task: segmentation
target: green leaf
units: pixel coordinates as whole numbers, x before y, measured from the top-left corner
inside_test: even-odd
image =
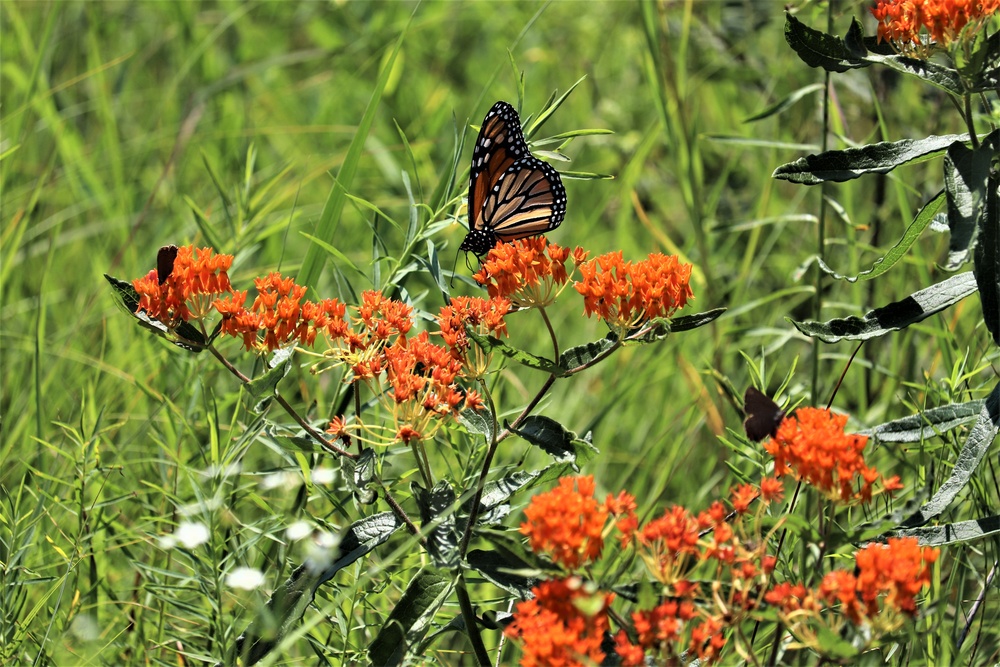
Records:
[[[459,420],[466,428],[471,433],[477,434],[485,436],[487,442],[491,443],[493,439],[493,421],[490,414],[487,410],[474,410],[470,408],[465,408],[458,416]]]
[[[816,260],[822,270],[832,277],[838,280],[844,280],[851,283],[869,280],[885,273],[903,258],[910,247],[914,244],[921,234],[933,221],[935,217],[946,202],[945,193],[941,192],[924,205],[904,233],[901,239],[884,255],[874,262],[871,269],[862,272],[854,276],[847,276],[835,272],[821,259]]]
[[[793,325],[804,334],[817,338],[829,344],[842,340],[866,340],[884,335],[892,331],[899,330],[924,319],[956,303],[976,291],[976,282],[972,272],[965,272],[951,277],[937,284],[914,293],[902,300],[874,310],[866,314],[863,318],[851,317],[820,322],[810,321],[800,322],[792,321]]]
[[[409,647],[417,643],[427,630],[434,616],[454,588],[454,577],[422,569],[410,582],[406,590],[369,647],[368,654],[373,664],[385,667],[402,664]]]
[[[980,216],[978,239],[974,256],[974,272],[979,290],[979,295],[982,307],[985,326],[992,335],[995,343],[1000,345],[1000,191],[1000,179],[991,176],[988,186],[987,202]]]
[[[944,177],[948,208],[948,221],[950,232],[949,256],[946,269],[955,270],[969,258],[970,249],[985,203],[987,191],[987,181],[990,175],[991,163],[1000,149],[1000,131],[994,131],[977,149],[971,149],[959,141],[949,147],[944,162]]]
[[[350,488],[357,502],[362,505],[370,504],[376,500],[377,492],[369,486],[375,477],[376,467],[376,452],[371,448],[364,448],[355,460],[348,457],[341,457],[341,467],[344,479]]]
[[[1000,428],[1000,384],[997,384],[986,399],[978,418],[956,460],[950,476],[941,486],[930,500],[902,524],[901,528],[914,528],[924,525],[930,520],[938,516],[948,508],[978,469],[980,463],[992,444]]]
[[[413,17],[412,13],[395,43],[392,52],[383,64],[366,109],[346,153],[335,183],[331,189],[318,220],[314,237],[320,239],[333,239],[344,207],[347,200],[347,195],[359,166],[366,142],[378,110],[382,95],[386,87]],[[296,280],[298,284],[314,288],[325,264],[326,256],[319,245],[314,242],[308,248]]]
[[[427,551],[436,566],[444,568],[454,568],[459,562],[459,537],[456,527],[454,508],[456,501],[456,495],[452,486],[445,480],[441,480],[429,491],[418,484],[412,483],[411,488],[420,512],[422,529],[426,530],[430,527],[428,534]]]
[[[985,400],[975,400],[970,402],[952,404],[929,409],[914,415],[878,425],[870,429],[863,430],[858,434],[873,436],[882,442],[916,443],[977,419],[980,413]]]
[[[319,586],[328,581],[340,570],[354,562],[385,542],[403,523],[391,512],[384,512],[353,523],[342,536],[335,554],[325,561],[314,558],[295,569],[289,578],[275,590],[265,608],[236,640],[235,651],[242,658],[243,665],[253,665],[267,655],[280,641],[300,618],[311,603]]]
[[[561,370],[558,365],[548,359],[536,356],[514,347],[494,336],[483,336],[474,331],[471,326],[467,325],[466,330],[470,338],[487,354],[497,351],[510,359],[527,367],[553,374],[559,374]]]
[[[531,589],[541,581],[540,573],[530,563],[515,556],[509,552],[474,550],[467,554],[467,563],[490,582],[503,590],[524,600],[532,598]]]
[[[610,333],[602,339],[567,349],[560,356],[559,363],[560,375],[568,374],[581,368],[604,356],[621,344],[618,338],[614,333]]]
[[[806,64],[812,67],[819,67],[832,72],[841,72],[868,66],[846,46],[841,38],[808,27],[791,14],[787,12],[784,34],[787,43]]]
[[[797,102],[807,96],[824,90],[824,85],[820,83],[816,83],[801,88],[797,90],[758,113],[743,120],[744,123],[749,123],[764,119],[782,112],[793,106]]]
[[[491,525],[499,523],[509,512],[509,501],[513,494],[529,485],[539,476],[539,472],[527,472],[520,471],[509,473],[502,478],[485,484],[480,503],[477,525]],[[471,502],[471,497],[463,507],[463,514],[468,516]]]
[[[885,537],[916,537],[922,546],[944,546],[977,541],[1000,534],[1000,516],[995,515],[987,518],[934,526],[900,530],[887,533]]]
[[[880,44],[873,38],[864,38],[861,23],[855,19],[845,39],[810,28],[791,15],[786,13],[785,36],[786,42],[806,64],[832,72],[841,72],[880,64],[903,74],[914,76],[960,97],[968,92],[959,73],[955,69],[927,61],[894,54],[886,44]]]
[[[827,151],[817,155],[810,155],[780,166],[772,174],[773,178],[809,185],[815,185],[827,181],[842,182],[854,179],[869,173],[886,173],[905,163],[943,151],[956,142],[970,141],[969,134],[961,135],[931,136],[921,139],[906,139],[894,142],[882,142],[844,150]]]
[[[575,433],[564,428],[559,422],[544,416],[533,415],[526,418],[518,428],[508,427],[511,431],[547,453],[560,463],[569,464],[574,470],[578,470],[578,465],[592,459],[597,452],[596,448],[590,443],[577,437]]]
[[[118,279],[107,274],[102,274],[112,287],[115,304],[133,318],[141,326],[177,346],[196,354],[202,351],[207,347],[208,343],[201,331],[189,323],[183,322],[173,330],[168,329],[163,323],[151,317],[146,312],[137,312],[139,301],[139,296],[131,282]]]
[[[292,359],[295,347],[277,349],[268,362],[269,370],[260,376],[251,380],[243,386],[249,397],[257,401],[253,404],[252,411],[259,412],[263,410],[265,404],[275,393],[277,385],[287,374],[292,366]]]

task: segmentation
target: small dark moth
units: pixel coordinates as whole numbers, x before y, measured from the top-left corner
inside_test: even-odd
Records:
[[[170,276],[173,270],[174,263],[178,253],[178,247],[175,245],[168,245],[160,248],[157,254],[157,270],[158,284],[162,285]]]
[[[754,441],[759,441],[765,438],[773,437],[776,433],[779,425],[786,415],[771,398],[751,385],[746,391],[744,397],[744,410],[747,416],[743,424],[747,437]]]

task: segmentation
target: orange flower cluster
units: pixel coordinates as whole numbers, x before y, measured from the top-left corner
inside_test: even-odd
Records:
[[[313,345],[319,331],[325,331],[333,338],[343,336],[348,329],[344,318],[347,307],[334,299],[326,299],[318,303],[303,299],[307,288],[297,285],[291,277],[283,278],[280,273],[274,272],[264,277],[255,279],[255,287],[258,294],[250,308],[245,308],[247,291],[235,291],[231,296],[215,301],[215,308],[223,317],[221,332],[234,337],[242,338],[245,349],[261,352],[270,352],[297,342],[302,345]]]
[[[931,566],[938,558],[939,550],[928,547],[920,547],[917,538],[890,538],[886,544],[869,544],[856,553],[856,569],[853,573],[845,570],[828,573],[819,587],[819,597],[830,603],[840,602],[843,613],[856,625],[880,615],[879,599],[883,599],[884,609],[913,617],[917,614],[916,596],[931,583]]]
[[[572,257],[574,264],[579,265],[586,259],[586,252],[579,247],[572,251],[554,244],[549,244],[544,237],[534,237],[507,243],[500,243],[488,253],[482,263],[480,271],[473,276],[476,281],[485,286],[491,298],[502,297],[509,299],[514,306],[521,308],[544,307],[552,303],[569,278],[566,268],[566,260]]]
[[[677,257],[652,252],[646,260],[633,263],[624,261],[620,250],[596,258],[579,266],[582,279],[573,286],[584,298],[585,313],[588,317],[595,314],[604,320],[622,337],[639,324],[652,319],[669,317],[693,296],[689,283],[692,267],[679,261]]]
[[[428,332],[422,332],[414,338],[399,337],[393,345],[383,348],[387,382],[391,388],[387,396],[392,399],[392,413],[397,426],[395,439],[408,443],[428,437],[435,423],[431,419],[457,413],[464,408],[480,409],[482,403],[478,392],[461,390],[456,383],[462,368],[462,363],[452,357],[448,348],[430,343]]]
[[[507,331],[504,319],[511,306],[510,300],[499,296],[488,299],[477,297],[453,297],[449,305],[442,307],[438,319],[441,334],[453,357],[463,362],[469,377],[481,377],[489,367],[490,360],[477,345],[474,349],[474,357],[470,358],[469,353],[473,346],[465,328],[470,325],[479,335],[502,334],[506,335]]]
[[[867,440],[866,436],[848,434],[844,432],[848,416],[832,414],[829,410],[806,407],[798,409],[793,417],[785,418],[779,426],[776,435],[764,445],[765,450],[775,458],[775,475],[782,476],[794,471],[796,476],[828,494],[845,502],[855,497],[867,503],[872,498],[872,485],[882,477],[878,471],[866,465],[863,454]],[[900,489],[898,476],[882,481],[885,491]],[[854,492],[855,480],[860,480],[860,491]]]
[[[892,42],[902,52],[917,55],[926,55],[926,49],[921,49],[920,31],[925,28],[935,43],[947,47],[959,38],[968,27],[965,37],[970,39],[986,20],[1000,9],[1000,0],[879,0],[871,10],[878,22],[878,39]]]
[[[574,478],[562,477],[557,488],[534,496],[525,511],[527,521],[520,526],[520,532],[528,537],[529,543],[534,552],[548,554],[554,562],[559,563],[572,570],[600,558],[603,548],[603,533],[609,514],[609,509],[594,498],[595,484],[592,476]]]
[[[178,248],[169,276],[161,283],[156,269],[152,270],[144,277],[133,281],[133,286],[140,298],[137,312],[142,311],[171,329],[192,319],[200,319],[207,315],[215,298],[232,290],[227,272],[231,266],[233,259],[231,255],[214,255],[211,248],[197,249],[192,245]]]
[[[613,517],[623,545],[636,544],[651,573],[663,586],[664,600],[652,609],[635,611],[631,616],[637,643],[633,643],[624,629],[616,636],[616,650],[623,665],[643,665],[647,655],[675,661],[685,652],[707,663],[718,659],[725,644],[724,632],[758,605],[766,582],[774,568],[774,558],[765,554],[765,543],[751,550],[744,546],[748,541],[727,521],[729,510],[721,501],[696,517],[682,507],[671,507],[663,515],[639,527],[635,499],[625,492],[608,496],[602,505],[595,499],[593,477],[562,478],[557,489],[534,496],[525,512],[528,521],[520,527],[534,551],[549,554],[553,560],[569,569],[589,566],[601,556],[609,517]],[[771,478],[761,488],[745,485],[732,489],[732,504],[738,516],[745,515],[754,499],[761,498],[761,513],[766,504],[782,496],[782,484]],[[561,634],[565,626],[559,626],[550,633],[538,632],[538,637],[515,634],[524,642],[524,654],[533,660],[543,653],[530,642],[538,641],[549,655],[557,638],[571,650],[579,650]],[[725,583],[714,587],[708,607],[701,586],[690,577],[693,566],[711,562],[711,571],[724,574]],[[533,618],[533,628],[544,622],[545,618]],[[711,538],[702,538],[702,532],[712,532]],[[520,607],[514,621],[520,622]]]
[[[573,667],[589,664],[601,664],[605,657],[600,645],[609,627],[607,612],[615,594],[590,591],[577,576],[569,578],[545,581],[532,589],[534,598],[518,604],[515,613],[515,620],[505,629],[504,634],[511,638],[520,640],[524,646],[520,665],[527,667]]]
[[[870,627],[880,632],[892,632],[898,629],[905,618],[917,615],[916,596],[931,583],[931,567],[940,554],[939,549],[920,547],[917,538],[890,538],[886,544],[869,544],[855,554],[856,565],[853,572],[847,569],[839,569],[826,574],[817,589],[813,590],[801,584],[783,583],[773,587],[765,596],[765,602],[777,609],[791,630],[809,646],[821,643],[811,625],[826,626],[836,634],[839,624],[824,608],[824,604],[839,605],[838,618],[845,619],[857,626]]]

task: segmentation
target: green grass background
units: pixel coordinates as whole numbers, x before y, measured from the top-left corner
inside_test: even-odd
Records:
[[[241,407],[234,379],[206,355],[192,356],[151,336],[115,308],[103,273],[131,280],[152,268],[159,245],[218,242],[216,249],[238,257],[230,276],[239,287],[274,269],[294,276],[388,54],[409,22],[350,191],[404,224],[409,214],[407,181],[417,203],[428,202],[439,183],[452,181],[435,241],[448,268],[465,230],[459,211],[476,126],[497,98],[517,103],[517,76],[524,75],[523,114],[537,113],[550,95],[583,80],[535,138],[591,127],[614,131],[571,141],[557,169],[614,175],[614,180],[566,180],[568,215],[551,240],[638,260],[654,250],[680,254],[695,265],[693,312],[729,308],[715,325],[621,353],[580,377],[560,382],[538,410],[581,433],[590,431],[602,455],[586,469],[605,491],[630,490],[648,513],[675,501],[700,510],[734,482],[733,472],[754,477],[756,455],[726,444],[742,419],[732,399],[752,381],[748,358],[764,369],[772,391],[790,374],[787,396],[824,406],[854,346],[812,346],[786,320],[814,318],[813,256],[821,191],[769,179],[775,166],[819,149],[822,138],[821,96],[814,92],[780,114],[749,124],[746,119],[824,76],[799,61],[782,40],[783,2],[700,0],[692,2],[406,2],[4,2],[0,7],[1,318],[0,657],[16,664],[179,664],[218,660],[266,595],[238,593],[221,584],[225,572],[241,564],[261,568],[274,586],[303,555],[280,539],[285,525],[303,517],[336,528],[361,516],[343,491],[309,486],[263,489],[262,474],[336,464],[279,450]],[[977,306],[968,303],[865,347],[846,376],[835,405],[865,426],[970,396],[992,375]],[[921,203],[942,187],[938,160],[828,189],[826,261],[843,273],[858,273],[895,242]],[[279,659],[312,664],[358,659],[417,563],[400,544],[352,567],[322,589],[305,636]],[[865,70],[835,76],[829,124],[831,147],[963,131],[943,96],[884,72]],[[947,236],[927,235],[906,262],[872,283],[821,283],[822,319],[861,314],[941,279]],[[964,551],[943,571],[942,604],[923,622],[932,630],[901,653],[917,660],[945,660],[966,608],[997,553],[992,542]],[[372,287],[372,211],[348,204],[330,242],[362,270],[363,276],[330,259],[313,296],[341,297]],[[946,474],[959,440],[954,436],[917,448],[881,448],[874,459],[917,490]],[[563,347],[603,337],[602,324],[581,317],[582,305],[569,291],[552,313]],[[157,541],[185,517],[205,521],[214,529],[210,545],[192,552],[161,549]],[[282,386],[315,419],[327,414],[333,389],[302,371]],[[545,378],[513,367],[502,377],[501,406],[515,415]],[[513,342],[543,354],[549,351],[540,321],[521,314],[509,322]],[[991,467],[969,492],[962,520],[987,513],[998,492]],[[977,661],[996,652],[996,593],[984,612]],[[442,305],[426,275],[415,275],[403,287],[429,313]],[[467,646],[453,638],[436,645],[432,660],[458,665]],[[498,470],[537,456],[519,442],[501,450]],[[860,3],[840,2],[834,13],[834,30],[843,34]],[[403,235],[383,221],[378,228],[388,255],[399,251]],[[801,2],[800,19],[824,28],[825,8]],[[254,363],[231,344],[225,350],[249,373]],[[814,386],[811,358],[821,354]],[[456,138],[466,142],[456,162]]]

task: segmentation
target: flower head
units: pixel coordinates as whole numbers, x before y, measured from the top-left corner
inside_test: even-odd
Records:
[[[921,30],[926,30],[933,42],[945,48],[949,47],[955,41],[972,38],[986,20],[1000,9],[1000,0],[879,0],[871,10],[878,23],[878,39],[890,42],[903,53],[918,57],[926,57],[930,50],[922,45],[920,37]]]
[[[776,435],[764,445],[765,450],[775,458],[775,474],[779,476],[794,472],[796,476],[828,494],[845,502],[855,497],[867,502],[871,497],[873,484],[881,475],[865,463],[863,452],[868,437],[844,433],[847,416],[833,414],[829,410],[805,407],[797,410],[794,416],[785,418],[779,426]],[[855,494],[853,485],[860,482],[860,491]]]
[[[603,551],[603,532],[609,513],[607,506],[598,502],[594,497],[595,484],[592,476],[571,478],[560,478],[558,487],[548,492],[535,495],[524,512],[527,521],[521,524],[520,532],[528,537],[532,550],[549,554],[554,561],[572,569],[598,559]]]
[[[692,265],[681,263],[677,257],[652,252],[646,260],[633,263],[624,261],[620,250],[600,256],[580,265],[581,280],[574,283],[574,287],[584,298],[584,307],[586,316],[597,315],[606,321],[622,338],[633,328],[648,320],[668,317],[685,304],[693,295],[689,285]]]
[[[490,298],[503,297],[509,299],[514,306],[524,308],[544,307],[552,303],[563,287],[567,284],[569,276],[565,265],[570,256],[577,265],[585,259],[586,254],[580,247],[573,251],[548,242],[544,237],[533,237],[508,243],[501,243],[489,251],[482,264],[480,271],[473,276],[480,284],[486,286]]]
[[[602,639],[610,627],[606,610],[614,599],[614,594],[589,590],[578,577],[545,581],[532,589],[533,599],[519,603],[514,614],[514,621],[503,631],[506,636],[520,641],[523,653],[520,665],[526,667],[574,667],[586,664],[601,664],[605,656],[601,648]]]
[[[156,268],[144,277],[133,281],[133,286],[140,297],[137,311],[143,311],[172,330],[183,322],[204,317],[210,312],[212,302],[220,295],[233,292],[228,275],[233,259],[231,255],[216,255],[210,247],[198,249],[191,245],[178,248],[169,275],[162,276]]]
[[[454,357],[464,363],[470,377],[480,377],[489,367],[490,359],[476,347],[475,353],[470,357],[469,350],[473,347],[465,326],[471,326],[479,335],[500,334],[507,334],[505,318],[511,307],[511,300],[498,296],[488,299],[477,297],[453,297],[449,305],[442,307],[438,319],[441,335]]]

